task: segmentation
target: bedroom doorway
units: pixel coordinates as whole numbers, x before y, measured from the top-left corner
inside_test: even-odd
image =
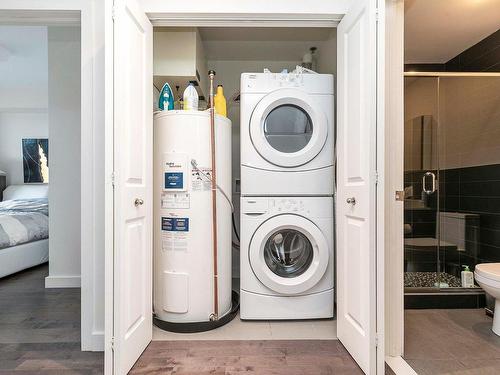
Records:
[[[0,356],[13,360],[0,361],[0,370],[14,371],[19,370],[36,373],[43,369],[49,372],[59,369],[68,369],[76,371],[103,371],[103,353],[82,353],[81,255],[82,143],[81,56],[82,50],[80,12],[69,13],[64,24],[50,22],[46,24],[0,24],[0,92],[10,95],[0,95],[0,303]]]

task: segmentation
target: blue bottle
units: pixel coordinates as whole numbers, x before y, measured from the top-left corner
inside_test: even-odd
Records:
[[[165,83],[162,88],[160,92],[159,100],[159,104],[158,105],[160,110],[173,110],[174,108],[174,99],[172,90],[168,83]]]

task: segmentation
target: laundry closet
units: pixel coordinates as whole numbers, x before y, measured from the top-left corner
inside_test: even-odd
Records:
[[[339,25],[306,26],[303,20],[299,27],[289,26],[216,26],[192,25],[152,26],[146,15],[128,1],[114,13],[114,65],[115,183],[113,361],[115,374],[127,372],[150,340],[235,339],[339,339],[367,373],[375,367],[375,307],[371,305],[375,278],[374,243],[375,156],[376,88],[376,39],[370,7],[356,7]],[[204,320],[214,322],[231,313],[237,316],[208,332],[198,328],[168,332],[170,325],[153,324],[153,310],[165,308],[167,321],[187,313],[191,305],[203,301],[214,302]],[[210,150],[210,83],[208,71],[215,71],[213,86],[222,85],[227,105],[227,118],[214,114],[215,146],[225,150],[217,159],[217,173],[201,155],[176,149]],[[191,245],[189,263],[198,263],[191,273],[177,269],[168,271],[169,288],[156,289],[155,283],[165,283],[156,253],[177,257]],[[183,111],[182,95],[189,83],[195,88],[199,99],[198,111]],[[216,194],[217,222],[218,254],[212,257],[211,208],[207,201]],[[162,149],[155,138],[159,121],[167,121],[178,130],[161,134],[170,144],[160,156],[152,154]],[[169,84],[174,101],[173,111],[158,111],[165,83]],[[206,225],[206,238],[189,245],[190,231],[203,221]],[[207,209],[202,213],[193,211],[199,190],[205,190]],[[189,127],[189,115],[197,116],[200,126],[207,125],[207,133]],[[286,122],[293,122],[294,131],[283,130]],[[218,131],[223,126],[227,133],[219,138]],[[177,133],[183,146],[174,145]],[[196,276],[207,281],[193,283]],[[233,307],[241,302],[241,313]],[[214,175],[220,182],[211,185]],[[194,143],[189,145],[189,133]]]

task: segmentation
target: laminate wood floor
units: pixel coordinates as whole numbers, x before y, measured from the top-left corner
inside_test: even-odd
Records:
[[[270,375],[320,375],[324,374],[347,375],[362,375],[363,373],[346,350],[338,340],[286,340],[246,341],[229,340],[225,341],[152,341],[131,371],[130,374],[215,375],[236,375],[249,374]]]
[[[487,375],[500,374],[500,338],[491,331],[492,319],[485,315],[484,309],[451,309],[429,310],[405,310],[405,359],[415,370],[420,375],[441,375],[445,374],[462,375]]]
[[[11,276],[0,279],[0,374],[103,374],[103,353],[85,352],[80,352],[80,288],[58,288],[44,289],[45,278],[48,274],[48,265],[42,265],[16,274]]]
[[[0,374],[103,374],[103,353],[80,352],[80,289],[44,289],[44,279],[48,272],[48,267],[43,265],[0,280]],[[242,374],[279,375],[364,374],[338,340],[241,340],[219,341],[153,341],[148,347],[133,368],[131,374],[201,375],[208,374],[238,375]]]

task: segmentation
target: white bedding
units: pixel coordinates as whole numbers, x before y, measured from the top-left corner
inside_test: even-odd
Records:
[[[11,200],[0,202],[0,249],[18,245],[24,243],[45,239],[49,237],[48,202],[46,198],[40,199],[25,199]]]
[[[0,221],[4,223],[3,227],[10,227],[6,230],[13,234],[14,240],[8,239],[8,246],[2,248],[0,245],[0,278],[4,277],[34,266],[45,263],[49,260],[48,219],[48,206],[47,202],[48,194],[48,185],[10,185],[4,192],[4,201],[0,203],[4,212],[4,219],[0,213]],[[22,221],[32,221],[26,227],[19,223],[18,217]],[[34,220],[42,223],[40,227],[33,225]],[[30,219],[32,215],[36,216],[36,220]],[[14,217],[17,223],[12,220]],[[6,242],[4,235],[4,242]]]

